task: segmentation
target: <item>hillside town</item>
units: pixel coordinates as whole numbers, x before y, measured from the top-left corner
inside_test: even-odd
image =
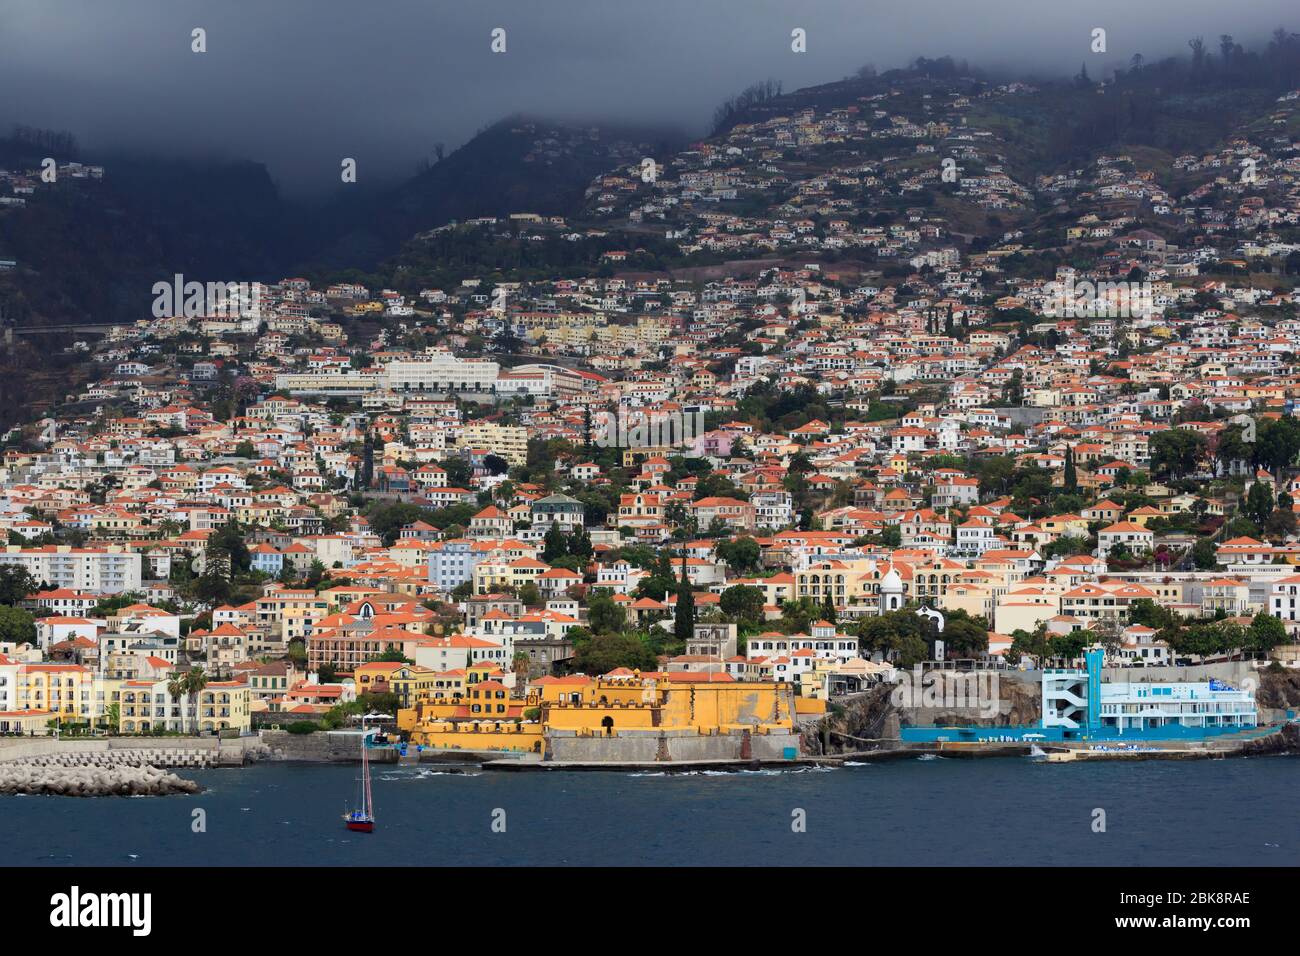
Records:
[[[563,712],[562,703],[659,695],[666,715],[683,689],[744,684],[785,728],[920,663],[998,670],[1078,666],[1098,648],[1105,667],[1136,668],[1251,658],[1295,667],[1300,656],[1300,419],[1298,94],[1290,93],[1213,153],[1181,155],[1157,170],[1138,151],[1108,154],[1062,174],[1015,179],[986,104],[1036,92],[1017,82],[972,97],[925,86],[743,123],[659,162],[635,162],[596,177],[581,215],[486,217],[433,229],[424,241],[515,242],[550,248],[599,240],[603,249],[586,274],[512,277],[485,266],[440,287],[301,278],[212,284],[168,276],[155,286],[152,314],[69,344],[92,371],[90,382],[4,437],[0,487],[0,733],[245,733],[262,726],[334,727],[367,710],[399,710],[401,728],[434,747],[465,727],[601,729]],[[39,171],[0,171],[6,205],[39,201]],[[963,234],[966,221],[1006,228],[993,240]],[[111,168],[74,166],[59,175],[111,179]],[[671,250],[685,266],[653,268]]]

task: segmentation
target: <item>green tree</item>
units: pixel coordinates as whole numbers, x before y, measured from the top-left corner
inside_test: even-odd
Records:
[[[0,605],[16,605],[37,591],[39,584],[26,568],[13,564],[0,564]]]
[[[0,605],[0,642],[11,642],[15,644],[34,644],[36,640],[36,629],[33,615],[22,609],[6,605]]]
[[[1083,656],[1084,650],[1088,645],[1089,639],[1085,638],[1080,631],[1073,631],[1063,634],[1055,635],[1048,639],[1048,657],[1063,659],[1067,661],[1074,661]]]
[[[1198,570],[1214,570],[1217,565],[1217,550],[1213,541],[1209,538],[1200,538],[1192,548],[1192,559]]]
[[[600,675],[622,667],[643,671],[652,670],[658,665],[655,655],[643,640],[636,633],[621,632],[605,634],[594,634],[588,639],[576,642],[574,656],[574,664],[577,670],[590,675]]]
[[[568,554],[568,541],[558,523],[552,523],[545,534],[542,558],[545,562],[550,563]]]
[[[188,700],[188,712],[190,719],[190,728],[193,733],[197,733],[199,729],[199,719],[198,698],[209,681],[203,667],[196,666],[185,672],[173,674],[167,685],[167,690],[173,701],[177,703],[182,696]]]
[[[1041,669],[1044,661],[1053,656],[1052,642],[1047,635],[1045,626],[1040,624],[1032,633],[1019,629],[1012,632],[1012,639],[1011,652],[1017,661],[1022,657],[1026,656],[1032,659],[1035,668]]]
[[[945,627],[940,637],[944,642],[947,656],[960,657],[980,657],[988,651],[988,629],[982,618],[974,618],[961,609],[945,611]]]
[[[306,587],[315,588],[323,582],[325,577],[326,569],[323,564],[319,559],[314,558],[310,563],[308,573],[305,580]]]
[[[744,571],[758,568],[761,556],[761,548],[757,541],[748,537],[742,537],[719,542],[715,549],[717,556],[726,562],[729,567],[736,571]]]
[[[570,555],[585,560],[590,559],[594,553],[594,548],[590,534],[584,525],[579,525],[568,538],[568,549]]]
[[[1129,623],[1149,627],[1157,631],[1162,631],[1168,629],[1176,629],[1180,624],[1177,616],[1174,612],[1150,599],[1144,598],[1131,603],[1129,609]]]
[[[1226,425],[1219,434],[1215,444],[1215,458],[1225,466],[1230,467],[1236,462],[1253,462],[1255,458],[1255,447],[1253,443],[1246,442],[1244,436],[1245,429],[1243,425]]]
[[[1261,481],[1255,481],[1251,486],[1248,493],[1243,511],[1258,525],[1264,524],[1273,511],[1275,503],[1273,493],[1270,486],[1266,483]]]
[[[828,593],[824,598],[821,607],[821,612],[820,617],[825,621],[832,624],[836,623],[837,619],[837,613],[832,596]]]
[[[213,608],[228,601],[233,593],[233,588],[230,581],[228,560],[223,552],[214,552],[207,556],[204,573],[192,581],[192,597],[197,601]]]
[[[906,669],[924,661],[929,658],[929,649],[924,639],[918,635],[912,634],[898,636],[892,641],[888,651],[893,661],[900,667]]]
[[[200,695],[208,683],[208,677],[204,669],[199,666],[194,666],[185,674],[185,690],[190,702],[189,711],[191,715],[193,733],[197,733],[199,729],[199,723],[200,717],[198,704]]]
[[[1284,507],[1281,499],[1288,496],[1283,494],[1278,496],[1277,508],[1269,515],[1263,530],[1270,539],[1281,540],[1288,536],[1296,533],[1298,524],[1296,516],[1289,503]]]
[[[208,553],[221,552],[226,555],[229,563],[229,574],[233,577],[237,573],[247,572],[251,566],[251,553],[247,546],[240,526],[235,521],[229,521],[212,532],[206,543]]]
[[[1009,490],[1012,477],[1016,469],[1015,459],[1011,456],[993,456],[979,461],[975,467],[980,493],[985,496],[993,496],[1005,494]]]
[[[822,607],[808,597],[802,597],[795,600],[789,600],[783,603],[782,608],[781,629],[788,634],[808,633],[812,622],[822,616]]]
[[[1277,646],[1288,643],[1289,639],[1285,626],[1279,618],[1262,611],[1256,614],[1247,630],[1245,648],[1251,652],[1266,653]]]
[[[99,726],[103,727],[111,734],[117,733],[120,728],[120,704],[117,702],[112,702],[106,706],[102,717],[96,722]]]
[[[542,595],[536,583],[530,581],[525,584],[519,589],[518,598],[528,607],[539,607],[543,602]]]
[[[1091,552],[1092,546],[1089,538],[1079,535],[1063,535],[1043,548],[1044,557],[1054,557],[1065,558],[1077,555],[1086,555]]]
[[[757,624],[762,622],[766,603],[765,592],[760,588],[748,585],[735,585],[724,590],[720,597],[720,607],[723,613],[743,623]]]
[[[1300,453],[1300,420],[1287,414],[1278,418],[1262,422],[1258,425],[1253,460],[1254,464],[1275,471],[1291,468]]]
[[[1180,478],[1196,470],[1206,450],[1207,440],[1198,432],[1184,428],[1173,428],[1155,434],[1150,440],[1151,469],[1154,474],[1165,477]]]
[[[676,613],[674,623],[674,634],[677,642],[684,642],[692,639],[694,635],[695,615],[695,608],[693,592],[687,575],[685,554],[683,552],[681,568],[681,576],[677,592]]]
[[[626,613],[622,606],[613,601],[607,594],[599,593],[590,598],[588,602],[588,621],[593,632],[597,634],[616,632],[622,629],[626,621]]]
[[[916,638],[924,643],[924,621],[911,610],[900,610],[865,618],[859,626],[857,632],[862,650],[869,652],[877,652],[887,655],[895,655],[904,644],[904,638]]]

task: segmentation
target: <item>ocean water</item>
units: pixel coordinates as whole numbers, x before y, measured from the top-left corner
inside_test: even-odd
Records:
[[[340,816],[356,798],[358,767],[270,763],[235,769],[181,772],[208,788],[195,796],[79,799],[29,796],[0,798],[9,826],[0,847],[0,864],[14,866],[662,865],[1070,865],[1275,866],[1300,864],[1300,821],[1294,809],[1300,761],[1291,756],[1207,761],[1098,762],[1050,765],[1019,758],[961,759],[917,758],[839,768],[689,773],[561,772],[509,773],[425,767],[375,769],[372,781],[378,827],[372,835],[346,832]]]

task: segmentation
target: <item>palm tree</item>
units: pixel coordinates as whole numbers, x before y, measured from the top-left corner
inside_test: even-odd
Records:
[[[184,530],[184,526],[177,520],[168,518],[161,521],[157,527],[159,532],[162,537],[168,538],[177,536]]]
[[[523,651],[519,651],[514,654],[512,662],[512,669],[516,677],[518,683],[522,677],[522,682],[526,684],[530,670],[528,654]]]
[[[103,720],[106,726],[106,732],[110,734],[116,734],[120,726],[120,705],[116,702],[112,702],[105,710]]]
[[[167,685],[167,690],[174,703],[178,702],[181,696],[188,694],[187,680],[188,674],[183,675],[179,674],[173,674]],[[164,720],[164,727],[167,725]]]
[[[207,675],[201,666],[194,666],[182,678],[185,690],[190,700],[190,709],[194,725],[194,730],[197,735],[199,728],[198,698],[208,681]]]
[[[202,667],[194,666],[188,672],[173,675],[167,686],[167,690],[175,703],[181,696],[185,696],[189,703],[194,732],[198,733],[198,697],[207,684],[208,678]]]

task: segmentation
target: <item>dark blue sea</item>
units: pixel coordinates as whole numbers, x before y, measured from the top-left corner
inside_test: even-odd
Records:
[[[182,772],[208,788],[196,796],[79,799],[50,797],[0,797],[8,824],[0,849],[0,863],[11,866],[504,865],[1074,865],[1271,866],[1300,864],[1300,816],[1295,812],[1300,760],[1291,756],[1225,760],[1034,764],[1022,758],[970,759],[917,758],[832,769],[681,774],[581,772],[504,773],[425,767],[377,769],[372,782],[378,825],[371,835],[347,833],[340,818],[357,791],[357,767],[266,763],[239,769]],[[195,809],[204,811],[205,832],[194,832]],[[1099,810],[1104,812],[1104,832],[1095,832]]]

